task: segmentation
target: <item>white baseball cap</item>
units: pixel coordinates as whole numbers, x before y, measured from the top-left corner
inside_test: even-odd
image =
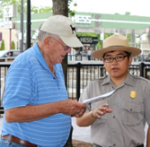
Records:
[[[67,46],[72,47],[81,47],[83,46],[79,39],[77,38],[76,33],[76,29],[74,24],[71,19],[65,16],[61,15],[55,15],[50,17],[42,24],[42,25],[40,30],[45,32],[53,34],[58,35]]]

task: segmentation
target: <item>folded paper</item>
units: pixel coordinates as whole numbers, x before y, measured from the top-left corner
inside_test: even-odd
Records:
[[[88,104],[94,102],[104,99],[113,94],[115,90],[112,91],[107,93],[106,93],[102,95],[100,95],[96,97],[91,98],[83,101],[84,104]]]

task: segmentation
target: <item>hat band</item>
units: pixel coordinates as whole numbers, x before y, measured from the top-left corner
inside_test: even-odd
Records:
[[[112,46],[108,46],[103,48],[110,48],[113,47],[111,48],[116,47],[130,47],[128,46],[116,45]]]

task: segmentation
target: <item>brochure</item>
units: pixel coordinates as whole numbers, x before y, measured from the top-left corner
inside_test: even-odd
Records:
[[[87,104],[94,102],[101,100],[102,100],[113,94],[115,90],[112,91],[107,93],[106,93],[102,95],[100,95],[96,97],[91,98],[87,100],[82,101],[84,102],[82,103]]]

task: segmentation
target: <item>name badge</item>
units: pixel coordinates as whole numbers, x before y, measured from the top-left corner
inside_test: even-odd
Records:
[[[137,93],[135,91],[131,91],[130,94],[131,99],[132,98],[136,98]]]

